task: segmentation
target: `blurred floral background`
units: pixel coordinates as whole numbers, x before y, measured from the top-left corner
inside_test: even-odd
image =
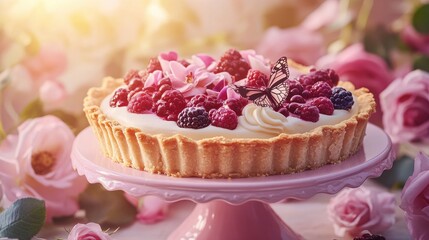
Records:
[[[181,0],[177,1],[159,0],[120,1],[116,0],[71,1],[67,0],[0,0],[0,180],[3,187],[3,209],[9,209],[12,203],[25,197],[31,197],[45,201],[43,207],[37,202],[29,202],[43,208],[47,223],[54,224],[58,219],[75,215],[81,209],[86,210],[85,221],[112,226],[124,226],[137,219],[145,223],[163,220],[168,211],[168,205],[158,198],[146,197],[138,200],[119,192],[108,192],[98,185],[87,185],[86,179],[75,174],[70,162],[70,148],[75,136],[88,125],[82,111],[82,102],[88,88],[99,85],[104,76],[122,77],[129,69],[143,69],[152,57],[156,57],[159,53],[174,50],[184,57],[190,58],[192,54],[204,52],[218,57],[230,48],[255,50],[273,61],[284,55],[300,63],[318,68],[333,68],[343,80],[352,82],[358,87],[367,87],[375,94],[378,105],[371,122],[383,128],[391,137],[398,151],[398,158],[392,169],[377,180],[390,189],[401,189],[412,172],[414,159],[420,151],[419,159],[425,158],[429,151],[429,2],[421,0],[289,0],[243,1]],[[80,224],[69,235],[76,234],[86,228],[99,228]],[[104,211],[92,212],[91,208],[100,203]],[[429,215],[426,210],[425,221],[429,222]],[[425,198],[429,203],[429,194]]]

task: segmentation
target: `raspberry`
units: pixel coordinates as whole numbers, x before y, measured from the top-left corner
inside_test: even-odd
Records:
[[[307,74],[306,74],[299,76],[297,80],[304,86],[310,86],[316,83],[317,82],[322,81],[328,83],[330,87],[331,87],[335,86],[338,82],[338,75],[331,69],[325,69],[317,70],[313,69]]]
[[[110,107],[120,107],[127,106],[128,102],[127,94],[128,96],[128,90],[124,88],[120,88],[116,90],[110,101]]]
[[[310,89],[310,93],[312,97],[325,97],[330,98],[332,94],[332,90],[330,85],[329,84],[325,82],[319,81],[312,85]]]
[[[124,83],[128,85],[131,79],[138,78],[139,78],[138,70],[132,69],[130,70],[126,73],[126,74],[124,78]]]
[[[354,103],[353,97],[351,92],[341,87],[334,87],[332,91],[332,95],[330,99],[331,100],[333,104],[335,109],[339,109],[350,110]]]
[[[222,106],[222,102],[215,97],[213,96],[208,96],[203,94],[199,94],[192,97],[190,101],[187,103],[187,107],[204,107],[206,111],[210,111],[212,109],[217,109],[221,107]]]
[[[331,81],[332,83],[331,87],[333,87],[337,85],[339,81],[339,77],[336,72],[332,69],[320,69],[322,70],[318,70],[325,73]]]
[[[291,103],[287,104],[284,105],[284,106],[289,112],[295,114],[299,115],[299,110],[302,104],[294,102]]]
[[[247,80],[247,86],[252,87],[258,88],[265,87],[268,85],[268,81],[269,81],[268,77],[263,73],[258,70],[251,69],[248,71]]]
[[[208,114],[203,107],[188,107],[183,109],[180,113],[178,117],[177,125],[182,128],[189,128],[198,129],[203,128],[208,126],[211,122],[209,118],[209,114]]]
[[[384,237],[380,235],[374,235],[367,233],[363,234],[362,236],[353,238],[353,240],[385,240],[385,237]]]
[[[305,99],[301,96],[300,95],[297,95],[293,96],[290,100],[290,102],[305,103]]]
[[[288,112],[287,108],[283,107],[281,108],[277,111],[286,117],[290,116],[289,115],[289,110]]]
[[[332,115],[334,111],[334,107],[333,104],[329,98],[325,97],[318,97],[309,101],[308,103],[313,106],[316,106],[321,114]]]
[[[162,95],[161,99],[157,101],[154,108],[154,112],[160,117],[166,120],[171,121],[176,121],[177,119],[178,114],[186,107],[186,102],[182,94],[177,90],[169,90],[165,92]]]
[[[292,80],[287,80],[288,86],[289,86],[289,90],[287,98],[287,101],[290,101],[291,98],[296,95],[301,95],[304,89],[300,82]]]
[[[214,109],[210,110],[209,115],[210,119],[212,122],[211,124],[214,126],[228,129],[232,130],[236,128],[238,124],[238,119],[237,115],[233,110],[223,107],[222,107],[218,109]]]
[[[151,73],[157,70],[161,70],[162,72],[162,68],[160,63],[158,59],[156,58],[151,58],[149,61],[149,63],[147,67],[146,68],[148,73]]]
[[[299,116],[299,118],[306,121],[317,122],[319,119],[319,111],[317,107],[308,104],[304,104],[298,103],[293,102],[286,105],[286,107],[289,112]]]
[[[231,49],[230,49],[221,57],[219,62],[216,66],[213,73],[228,72],[233,78],[233,82],[246,78],[247,75],[250,68],[249,64],[243,59],[241,55],[237,50]]]
[[[128,90],[132,91],[133,90],[137,89],[141,89],[145,86],[144,85],[140,78],[134,78],[130,80],[128,86]]]
[[[127,107],[127,110],[132,113],[143,113],[152,109],[153,101],[152,103],[152,98],[148,94],[141,92],[136,94],[130,99],[130,100]]]
[[[224,101],[224,103],[225,107],[230,109],[234,111],[238,117],[242,115],[242,111],[244,107],[248,104],[248,100],[244,98],[241,98],[237,99],[228,99]]]
[[[156,92],[155,90],[152,94],[152,97],[154,100],[155,101],[159,100],[165,91],[166,92],[167,90],[171,90],[173,89],[171,85],[171,80],[168,78],[162,78],[158,83],[156,87]]]
[[[299,110],[299,115],[300,119],[307,121],[316,122],[319,120],[319,111],[317,107],[305,104],[302,104]]]
[[[128,71],[124,78],[124,83],[128,85],[129,85],[132,80],[136,79],[142,82],[142,83],[146,80],[147,76],[147,72],[144,70],[140,71],[136,70],[132,70]]]

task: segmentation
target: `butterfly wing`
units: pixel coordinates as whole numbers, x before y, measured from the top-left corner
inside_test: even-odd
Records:
[[[231,85],[231,86],[233,89],[235,91],[241,95],[241,96],[250,100],[253,101],[265,95],[265,93],[263,90],[256,88],[241,86]]]
[[[290,74],[289,71],[286,57],[281,57],[276,63],[271,70],[270,79],[268,86],[269,88],[273,88],[280,84],[284,83],[289,77]]]
[[[275,87],[271,89],[269,97],[271,98],[271,101],[274,108],[280,107],[287,97],[289,89],[288,90],[288,85],[284,82],[282,82]]]

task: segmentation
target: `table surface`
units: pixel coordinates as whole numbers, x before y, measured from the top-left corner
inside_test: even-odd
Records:
[[[301,201],[292,201],[276,203],[271,205],[277,214],[293,229],[301,234],[306,239],[353,239],[349,236],[340,238],[334,234],[333,225],[328,219],[326,211],[327,204],[332,195],[324,194],[319,194],[309,199]],[[119,240],[135,240],[139,239],[161,240],[166,239],[169,234],[190,214],[195,204],[189,201],[181,201],[172,204],[165,220],[155,224],[147,225],[137,222],[128,227],[120,228],[111,238]],[[406,240],[411,239],[404,220],[403,212],[398,206],[396,209],[396,221],[395,225],[382,234],[389,240]],[[39,234],[38,237],[46,239],[68,238],[66,230],[70,230],[75,223],[66,223],[46,226]],[[362,185],[375,190],[386,191],[384,188],[378,185],[373,180],[368,180]],[[394,192],[397,198],[397,207],[399,204],[400,191]]]

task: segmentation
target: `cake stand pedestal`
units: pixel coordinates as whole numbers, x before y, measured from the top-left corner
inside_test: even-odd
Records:
[[[318,193],[334,194],[346,187],[359,187],[368,177],[379,177],[384,170],[391,168],[395,156],[390,139],[381,129],[369,123],[362,149],[357,153],[340,164],[324,166],[318,169],[295,174],[248,178],[226,179],[177,178],[153,174],[125,167],[104,157],[99,148],[97,140],[91,129],[87,128],[78,135],[74,143],[71,156],[74,166],[80,175],[85,175],[90,183],[101,183],[107,190],[122,190],[134,196],[155,195],[163,198],[168,201],[191,200],[197,203],[196,207],[187,219],[170,235],[169,239],[173,240],[180,239],[232,239],[236,240],[265,239],[303,239],[300,235],[287,226],[273,210],[268,203],[278,202],[287,198],[302,199],[307,199]]]

